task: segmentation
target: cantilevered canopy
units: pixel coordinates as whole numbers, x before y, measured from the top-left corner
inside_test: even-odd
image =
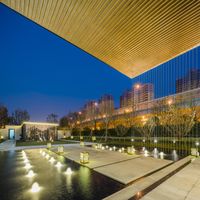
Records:
[[[174,57],[200,44],[200,0],[0,0],[4,4],[25,16],[75,45],[96,57],[129,77],[134,77]]]

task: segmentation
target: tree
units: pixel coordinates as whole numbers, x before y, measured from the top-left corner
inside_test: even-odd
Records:
[[[162,112],[158,113],[158,117],[161,125],[165,127],[169,133],[171,133],[175,137],[180,138],[187,135],[191,130],[195,123],[195,119],[197,114],[196,107],[196,106],[192,101],[188,102],[179,101],[172,103],[167,103],[169,104],[165,106]]]
[[[137,127],[137,129],[140,133],[145,139],[149,140],[151,136],[152,136],[156,126],[158,125],[158,118],[155,116],[153,116],[147,119],[144,116],[141,121],[141,122]]]
[[[64,128],[68,128],[69,126],[69,120],[67,116],[63,116],[65,117],[60,118],[59,123],[60,127]]]
[[[108,135],[108,130],[110,122],[112,119],[114,111],[115,110],[109,107],[105,107],[104,111],[100,114],[102,114],[103,127],[105,127],[105,142],[107,141]],[[101,110],[100,111],[101,113]]]
[[[0,128],[4,128],[7,123],[8,123],[9,119],[8,115],[8,111],[6,107],[2,105],[0,105]]]
[[[12,114],[12,124],[19,125],[21,125],[23,122],[28,121],[30,120],[30,116],[28,112],[25,110],[20,109],[16,109]]]
[[[132,116],[130,112],[125,111],[123,116],[115,117],[114,121],[113,119],[113,124],[116,131],[117,135],[122,136],[123,136],[127,133],[130,128],[132,124]]]
[[[58,123],[58,115],[54,113],[52,113],[48,115],[46,121],[50,123]]]

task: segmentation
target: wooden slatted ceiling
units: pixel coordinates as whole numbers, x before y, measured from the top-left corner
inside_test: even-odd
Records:
[[[49,30],[96,57],[122,73],[132,78],[196,46],[200,45],[200,0],[2,0],[2,3],[18,12]]]

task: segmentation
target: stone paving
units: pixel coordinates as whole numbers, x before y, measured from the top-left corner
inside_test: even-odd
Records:
[[[0,144],[0,151],[6,151],[15,150],[15,146],[16,144],[15,140],[7,140],[1,143]]]
[[[165,180],[177,170],[181,168],[190,162],[191,158],[189,157],[187,157],[170,165],[148,176],[146,176],[138,180],[132,184],[117,192],[105,198],[105,200],[118,200],[137,199],[139,198],[146,193],[146,191],[152,190],[154,188],[158,185],[160,184],[160,182]],[[163,199],[158,199],[161,200]]]
[[[164,160],[148,157],[144,157],[140,155],[129,155],[125,153],[120,153],[116,151],[102,150],[84,146],[84,147],[74,144],[72,145],[64,146],[64,155],[65,157],[78,163],[80,163],[80,152],[86,151],[89,152],[90,159],[89,157],[90,162],[84,165],[90,168],[123,184],[127,184],[135,180],[161,168],[166,166],[173,162],[169,160]],[[57,151],[57,149],[53,147],[52,151]]]
[[[103,166],[128,160],[133,159],[137,157],[139,157],[139,155],[128,155],[125,153],[120,153],[116,151],[103,150],[97,149],[90,147],[85,146],[81,146],[77,144],[69,144],[71,145],[64,146],[64,152],[63,156],[78,163],[80,163],[80,153],[84,151],[89,152],[89,163],[84,165],[92,169]],[[52,148],[53,151],[57,151],[57,148]]]
[[[140,157],[138,158],[114,164],[110,164],[110,165],[98,168],[95,168],[94,170],[100,173],[110,177],[124,184],[128,184],[131,182],[157,170],[173,162],[169,160],[154,159],[156,158],[148,157]]]
[[[142,200],[199,200],[200,198],[200,158],[198,158],[169,179],[161,184],[156,188],[142,198]]]

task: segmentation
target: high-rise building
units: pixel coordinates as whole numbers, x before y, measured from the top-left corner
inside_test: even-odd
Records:
[[[153,84],[149,83],[143,84],[138,83],[134,85],[133,86],[132,88],[133,94],[132,96],[134,104],[140,103],[152,100],[154,99],[154,93]]]
[[[131,106],[136,105],[134,104],[140,103],[154,99],[154,95],[153,84],[148,83],[144,84],[138,83],[136,84],[134,84],[131,90],[128,90],[123,93],[121,97],[120,95],[120,108]]]
[[[102,96],[99,101],[99,113],[100,115],[109,114],[113,112],[114,110],[114,103],[113,96],[108,94],[106,94]]]
[[[185,91],[194,89],[200,87],[200,69],[191,69],[186,76],[183,77],[176,80],[176,93],[178,93],[185,92]]]
[[[84,108],[85,112],[85,116],[86,120],[92,120],[97,117],[98,111],[98,103],[95,101],[89,101],[85,104]]]
[[[126,90],[120,97],[120,108],[126,107],[131,105],[132,103],[132,90]]]

